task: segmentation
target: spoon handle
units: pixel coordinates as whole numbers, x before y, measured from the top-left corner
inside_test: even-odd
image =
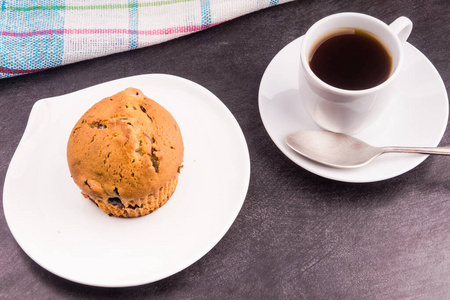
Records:
[[[381,151],[384,153],[416,153],[425,154],[444,155],[450,155],[450,147],[409,147],[393,146],[389,146],[387,147],[381,147]]]

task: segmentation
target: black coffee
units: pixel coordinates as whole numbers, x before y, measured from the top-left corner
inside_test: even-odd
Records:
[[[389,51],[382,43],[377,36],[365,30],[353,28],[340,28],[327,34],[318,40],[311,50],[309,57],[310,66],[313,72],[323,81],[335,87],[348,90],[360,90],[374,87],[382,83],[390,76],[392,69],[392,57]]]

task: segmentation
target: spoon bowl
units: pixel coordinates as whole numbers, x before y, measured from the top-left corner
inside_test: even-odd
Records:
[[[361,167],[369,163],[374,159],[384,153],[410,153],[431,154],[450,155],[450,147],[404,147],[394,146],[374,147],[358,139],[348,135],[326,131],[298,131],[291,134],[286,137],[286,142],[290,148],[302,155],[312,160],[331,167],[340,168],[354,168]]]

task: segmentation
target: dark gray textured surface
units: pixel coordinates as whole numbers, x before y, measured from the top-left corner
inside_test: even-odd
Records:
[[[355,11],[369,14],[389,23],[402,14],[414,21],[414,29],[409,41],[427,56],[440,73],[448,90],[450,82],[450,1],[307,1],[303,0],[267,9],[225,23],[201,32],[156,46],[78,63],[39,73],[0,80],[0,194],[9,163],[22,135],[32,105],[39,99],[64,94],[114,79],[145,73],[166,73],[181,76],[201,84],[220,98],[236,117],[247,140],[251,158],[252,172],[247,198],[239,215],[227,234],[207,255],[185,270],[161,281],[139,287],[112,289],[89,287],[66,281],[41,268],[24,253],[14,240],[5,221],[2,204],[0,208],[0,299],[67,299],[90,298],[100,299],[121,298],[143,299],[156,297],[163,299],[303,299],[450,299],[450,159],[446,157],[431,157],[408,173],[386,181],[366,184],[347,184],[324,179],[302,169],[283,156],[269,138],[261,122],[257,102],[259,84],[264,71],[275,54],[287,44],[304,33],[319,18],[341,11]],[[447,130],[440,145],[450,145],[450,135]]]

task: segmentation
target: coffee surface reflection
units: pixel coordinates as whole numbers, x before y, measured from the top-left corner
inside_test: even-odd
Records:
[[[341,89],[350,90],[362,90],[374,87],[382,83],[388,79],[392,71],[393,62],[391,53],[381,40],[375,35],[367,31],[356,28],[339,28],[322,36],[312,47],[309,54],[309,62],[311,69],[318,78],[330,85]]]

